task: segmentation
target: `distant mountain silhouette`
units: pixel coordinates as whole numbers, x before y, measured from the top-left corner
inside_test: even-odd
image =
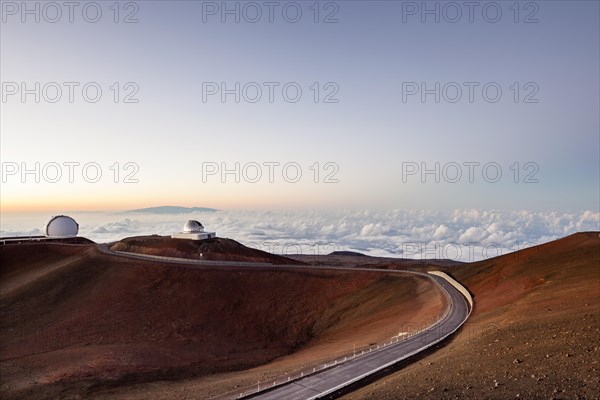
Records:
[[[125,211],[125,213],[143,213],[166,214],[177,214],[197,212],[214,212],[219,210],[211,208],[199,207],[192,207],[170,206],[160,206],[156,207],[150,207],[146,208],[136,209]]]
[[[352,256],[369,257],[369,256],[362,253],[350,251],[335,251],[331,253],[328,255],[335,256]]]

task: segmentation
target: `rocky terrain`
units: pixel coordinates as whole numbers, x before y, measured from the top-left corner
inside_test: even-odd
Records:
[[[424,398],[456,399],[513,398],[538,399],[598,399],[600,391],[600,238],[597,232],[575,234],[563,239],[496,258],[447,269],[474,293],[475,307],[472,316],[456,337],[441,347],[395,373],[344,397],[344,399],[403,399]]]
[[[104,254],[93,244],[79,246],[55,244],[0,245],[0,397],[9,399],[82,398],[148,398],[148,391],[153,391],[152,398],[182,398],[185,391],[193,390],[195,398],[206,398],[301,368],[328,361],[332,355],[342,355],[389,338],[393,333],[390,325],[399,321],[431,320],[446,308],[445,300],[438,288],[424,278],[375,272],[357,272],[269,267],[244,267],[169,264]]]
[[[232,239],[217,237],[198,241],[175,239],[165,236],[138,236],[124,239],[111,245],[110,249],[114,251],[122,251],[142,254],[213,261],[256,262],[278,264],[293,264],[302,265],[302,262],[256,249],[247,247]]]
[[[383,272],[273,267],[191,266],[130,259],[101,253],[94,244],[73,245],[36,243],[0,246],[0,397],[12,399],[79,398],[116,399],[206,399],[228,393],[231,397],[254,385],[304,370],[389,338],[411,326],[428,324],[448,306],[438,289],[423,278]],[[474,296],[475,308],[466,325],[453,338],[378,376],[336,396],[346,399],[479,399],[494,398],[597,399],[600,392],[600,235],[591,231],[481,262],[463,264],[441,260],[416,261],[367,257],[357,254],[294,257],[301,263],[389,269],[444,270],[464,284]],[[150,239],[131,238],[113,245],[114,249],[178,256],[196,252],[199,248],[173,247],[167,239],[162,247]],[[252,249],[241,250],[234,241],[216,241],[201,249],[209,254],[226,250],[254,260],[261,258]]]

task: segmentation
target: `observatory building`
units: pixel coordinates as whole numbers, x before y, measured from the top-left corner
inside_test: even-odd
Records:
[[[199,221],[193,220],[189,220],[184,224],[182,232],[172,234],[171,238],[181,239],[200,240],[212,238],[216,237],[216,232],[205,232],[203,225]]]
[[[50,238],[69,238],[77,236],[78,232],[79,224],[72,218],[64,215],[52,216],[49,221],[44,225],[43,230],[45,237]]]
[[[52,242],[80,243],[81,242],[77,236],[79,228],[78,223],[71,217],[63,215],[52,216],[43,227],[43,235],[16,236],[10,237],[0,237],[0,245],[45,241]],[[87,239],[82,240],[87,241]]]

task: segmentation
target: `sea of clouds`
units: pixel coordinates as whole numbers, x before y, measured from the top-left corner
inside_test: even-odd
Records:
[[[80,224],[80,235],[98,242],[109,242],[131,236],[152,234],[167,235],[180,231],[188,219],[200,220],[207,231],[216,231],[218,236],[232,238],[246,245],[279,254],[325,254],[338,250],[357,251],[368,255],[418,259],[444,258],[460,261],[473,261],[489,258],[553,240],[576,232],[600,230],[600,213],[589,211],[573,213],[477,210],[471,209],[446,211],[408,210],[368,211],[223,211],[182,214],[70,213]],[[40,235],[45,219],[31,216],[18,218],[2,216],[0,236],[17,236]]]

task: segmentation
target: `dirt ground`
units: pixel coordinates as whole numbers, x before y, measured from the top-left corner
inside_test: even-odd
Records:
[[[0,246],[0,397],[4,399],[151,398],[210,398],[225,392],[236,392],[256,383],[315,366],[394,336],[396,331],[429,323],[447,307],[444,296],[429,280],[416,276],[356,271],[256,268],[169,265],[101,254],[94,245],[68,246],[37,243]]]
[[[256,249],[247,247],[232,239],[217,237],[198,241],[175,239],[165,236],[139,236],[126,238],[111,245],[112,250],[171,257],[198,259],[209,261],[227,261],[256,262],[278,264],[303,264],[303,263],[289,258],[273,254]]]
[[[430,322],[448,306],[440,292],[424,278],[391,275],[378,272],[315,271],[261,268],[187,267],[110,257],[97,252],[94,246],[53,246],[38,244],[36,248],[0,246],[0,397],[10,399],[149,399],[204,399],[227,393],[234,395],[250,387],[305,370],[371,344],[381,342],[402,331]],[[598,399],[600,391],[600,235],[596,232],[575,234],[561,240],[481,262],[461,264],[438,261],[426,265],[398,260],[335,256],[335,265],[445,270],[466,286],[474,296],[475,308],[469,321],[452,339],[381,378],[340,396],[345,399],[503,399],[507,398]],[[317,263],[328,264],[326,256]]]
[[[466,285],[475,297],[474,313],[461,332],[443,347],[395,373],[342,398],[350,400],[361,399],[503,399],[514,398],[537,399],[600,399],[600,238],[597,232],[577,234],[557,241],[493,259],[448,269],[460,282]]]

